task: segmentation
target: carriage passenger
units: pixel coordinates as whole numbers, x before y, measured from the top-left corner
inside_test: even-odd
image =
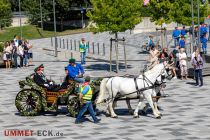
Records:
[[[68,73],[69,79],[71,79],[79,83],[83,83],[85,81],[83,77],[84,71],[84,69],[81,64],[75,63],[75,59],[74,58],[70,58],[72,59],[69,59],[69,65],[67,66],[67,70],[66,72]]]
[[[47,79],[45,75],[44,74],[44,67],[42,63],[41,65],[36,68],[35,68],[34,72],[35,71],[34,77],[33,78],[36,84],[38,84],[40,86],[45,88],[49,91],[58,91],[62,88],[58,85],[54,84],[55,83],[51,80]]]

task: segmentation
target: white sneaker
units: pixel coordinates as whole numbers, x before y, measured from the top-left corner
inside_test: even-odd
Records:
[[[177,77],[175,76],[171,79],[177,79]]]

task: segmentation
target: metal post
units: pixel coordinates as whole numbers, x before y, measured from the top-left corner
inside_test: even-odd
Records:
[[[105,57],[105,44],[103,42],[103,54]]]
[[[53,47],[53,38],[51,36],[51,47]]]
[[[123,43],[124,53],[124,57],[125,67],[126,72],[127,70],[127,62],[126,53],[125,42],[125,38],[123,36]]]
[[[84,9],[82,7],[81,11],[82,17],[82,22],[81,20],[82,24],[82,29],[83,27],[83,23],[84,25],[83,21],[83,17]]]
[[[99,43],[97,43],[98,54],[98,56],[100,52],[99,49]]]
[[[58,54],[57,53],[57,46],[58,46],[57,42],[56,29],[56,23],[55,10],[55,0],[53,0],[53,8],[54,22],[54,30],[55,44],[55,56],[56,58]]]
[[[118,54],[119,54],[118,51],[118,36],[116,32],[115,34],[115,44],[116,58],[116,73],[120,72],[119,71],[119,67]]]
[[[76,40],[74,40],[74,46],[76,52]]]
[[[112,37],[110,40],[110,73],[112,70]]]
[[[95,53],[94,44],[94,42],[92,42],[93,51],[93,55]]]
[[[65,43],[63,38],[63,49],[65,49]]]
[[[42,0],[40,0],[40,10],[41,22],[41,27],[43,30],[43,25],[42,12],[42,5],[41,7]]]
[[[200,10],[199,0],[197,0],[197,7],[198,21],[198,48],[200,48],[200,12],[199,8]]]
[[[60,40],[60,49],[62,45],[61,37]]]
[[[68,38],[66,41],[67,45],[67,51],[69,47],[68,40]]]
[[[20,30],[20,36],[22,41],[22,35],[23,37],[22,32],[22,26],[21,15],[22,17],[21,12],[21,5],[20,0],[19,1],[19,16]]]
[[[87,42],[88,46],[88,54],[90,51],[89,49],[90,47],[89,43],[90,45],[89,41]]]
[[[194,33],[194,6],[193,1],[195,0],[191,0],[191,4],[192,16],[192,43],[191,47],[194,48],[194,38],[195,40]],[[191,51],[191,53],[192,53],[192,52]]]
[[[71,51],[73,46],[72,44],[72,40],[70,40],[71,47]]]

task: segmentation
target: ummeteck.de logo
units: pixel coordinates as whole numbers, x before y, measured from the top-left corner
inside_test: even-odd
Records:
[[[11,129],[8,129],[4,130],[4,136],[13,137],[20,137],[35,136],[49,136],[51,137],[64,136],[64,134],[62,132],[50,130],[27,130]]]

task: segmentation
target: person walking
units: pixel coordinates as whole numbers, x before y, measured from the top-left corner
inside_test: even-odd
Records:
[[[181,31],[181,36],[183,36],[186,41],[187,35],[187,29],[186,31],[185,26],[183,26],[183,29]]]
[[[23,46],[23,53],[24,51],[23,55],[23,59],[24,67],[28,67],[28,52],[29,48],[27,46],[27,41],[24,41]]]
[[[185,48],[185,40],[184,36],[181,36],[181,41],[180,39],[179,44],[180,48]]]
[[[188,73],[187,68],[187,56],[185,52],[185,49],[183,48],[180,49],[179,58],[181,73],[181,80],[183,80],[184,76],[186,80],[187,78]]]
[[[86,57],[87,51],[86,51],[89,46],[88,45],[85,40],[85,38],[82,38],[80,42],[79,49],[81,57],[81,64],[85,64],[86,63],[86,59],[85,61]]]
[[[203,60],[198,51],[197,53],[196,51],[195,56],[192,61],[193,67],[194,65],[194,69],[195,71],[194,72],[195,76],[194,74],[196,82],[195,86],[199,86],[201,86],[199,87],[203,86],[203,78],[202,74],[203,64]],[[200,81],[200,85],[199,84],[199,79]]]
[[[92,101],[91,101],[93,93],[93,92],[89,84],[90,80],[90,78],[88,75],[85,79],[85,81],[81,87],[80,89],[79,98],[82,103],[82,107],[77,116],[76,121],[75,119],[75,124],[78,124],[82,122],[81,119],[82,121],[82,117],[87,110],[88,110],[91,116],[94,121],[94,123],[99,123],[100,121],[101,120],[97,118],[93,109]]]
[[[14,40],[11,40],[11,44],[10,45],[12,49],[12,56],[14,63],[14,68],[17,68],[18,67],[17,56],[18,58],[17,49],[18,49],[16,45],[15,44]]]

